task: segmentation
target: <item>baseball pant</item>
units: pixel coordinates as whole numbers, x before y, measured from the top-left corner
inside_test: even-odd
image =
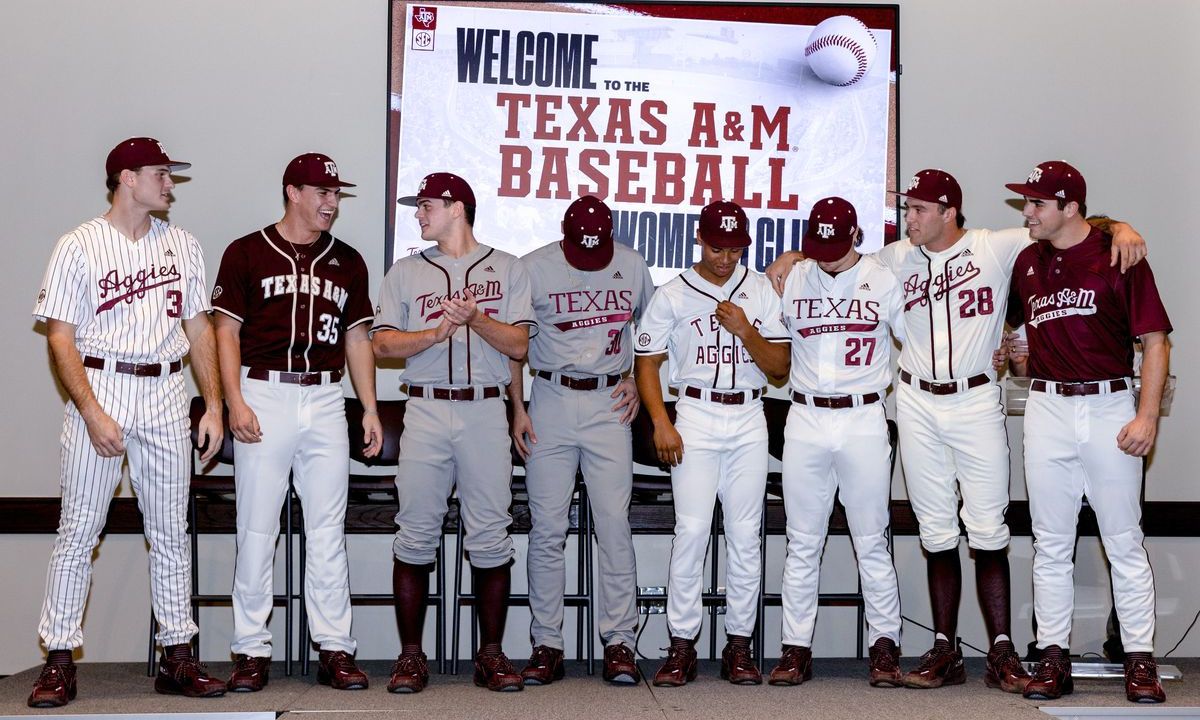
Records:
[[[273,570],[280,514],[289,486],[289,472],[301,501],[306,538],[305,595],[311,639],[322,649],[355,652],[356,642],[351,636],[351,612],[344,528],[349,472],[349,444],[341,384],[307,386],[246,378],[243,367],[241,385],[244,398],[258,418],[263,440],[258,443],[235,442],[235,494],[237,517],[237,553],[233,591],[234,638],[231,647],[232,653],[269,658],[272,653],[267,623],[273,607]]]
[[[503,399],[495,398],[461,402],[410,397],[406,404],[404,428],[400,441],[400,458],[396,482],[398,493],[397,531],[393,546],[394,557],[408,564],[427,565],[435,562],[450,494],[457,489],[460,521],[464,531],[464,546],[472,566],[483,569],[503,566],[513,558],[513,545],[507,529],[511,522],[511,438]]]
[[[817,615],[820,563],[835,495],[841,497],[858,563],[871,645],[881,636],[900,642],[901,620],[897,578],[887,539],[890,499],[890,453],[884,409],[881,403],[842,409],[824,409],[792,403],[785,430],[782,477],[788,541],[783,580],[783,644],[811,647]]]
[[[121,427],[133,486],[143,518],[148,543],[152,610],[159,625],[157,640],[163,646],[186,643],[198,632],[190,608],[190,546],[187,534],[187,510],[192,446],[184,380],[180,372],[157,377],[142,377],[86,368],[87,379],[100,406]],[[62,500],[59,529],[48,570],[45,598],[38,632],[48,650],[73,649],[82,645],[82,621],[92,573],[92,556],[122,473],[123,457],[103,458],[94,451],[84,422],[73,402],[67,404],[61,441],[60,487]]]
[[[670,472],[676,522],[669,569],[667,612],[670,636],[694,639],[699,635],[703,616],[702,591],[704,566],[715,502],[719,496],[723,510],[727,562],[725,631],[729,635],[750,636],[754,631],[761,580],[760,534],[768,461],[768,441],[765,417],[759,400],[743,405],[724,405],[681,396],[677,404],[676,428],[683,440],[683,460]]]
[[[984,550],[998,550],[1007,547],[1010,535],[1004,517],[1009,501],[1009,450],[999,385],[992,383],[949,395],[935,395],[903,383],[897,383],[897,418],[901,456],[909,497],[919,524],[921,543],[928,552],[939,552],[956,548],[959,540],[959,493],[962,499],[961,519],[967,529],[969,547]]]
[[[577,467],[583,469],[598,543],[598,629],[603,642],[633,645],[637,626],[635,553],[628,517],[632,487],[632,451],[630,430],[612,410],[611,388],[586,391],[574,390],[538,377],[533,382],[529,413],[538,439],[526,463],[526,483],[532,520],[527,557],[527,568],[531,614],[531,636],[533,644],[563,649],[562,629],[566,580],[564,551]]]
[[[1117,434],[1136,414],[1130,391],[1070,398],[1042,392],[1030,392],[1025,411],[1024,456],[1034,542],[1033,575],[1038,647],[1069,646],[1074,604],[1073,576],[1077,518],[1084,495],[1094,511],[1111,572],[1113,592],[1124,647],[1127,652],[1152,652],[1155,623],[1155,594],[1151,569],[1142,541],[1140,494],[1142,483],[1142,458],[1127,455],[1117,447]]]

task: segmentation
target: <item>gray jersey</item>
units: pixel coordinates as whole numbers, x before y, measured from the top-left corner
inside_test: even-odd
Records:
[[[632,321],[640,316],[654,292],[654,285],[645,261],[640,254],[625,246],[616,243],[612,261],[603,270],[581,271],[568,264],[561,249],[561,243],[554,242],[533,251],[521,259],[528,273],[538,330],[529,347],[529,364],[533,369],[595,375],[621,374],[630,369],[632,356],[631,335]]]
[[[436,328],[442,320],[441,302],[448,298],[461,297],[464,288],[469,287],[481,312],[500,322],[516,325],[530,325],[536,333],[532,310],[528,276],[520,261],[509,254],[479,243],[475,250],[460,258],[447,257],[436,246],[399,260],[389,270],[382,285],[380,303],[372,333],[384,329],[414,332]],[[467,326],[458,328],[448,341],[436,344],[408,358],[402,376],[405,383],[458,386],[506,384],[510,381],[508,358],[481,338]]]

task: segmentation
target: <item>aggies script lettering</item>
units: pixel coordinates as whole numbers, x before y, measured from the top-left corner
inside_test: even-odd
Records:
[[[99,298],[104,301],[97,309],[96,314],[112,309],[123,300],[127,303],[132,303],[135,298],[140,299],[151,289],[160,286],[179,283],[181,276],[176,266],[172,264],[151,266],[126,275],[122,277],[115,269],[109,271],[96,282],[100,291]],[[111,293],[119,293],[110,298]]]
[[[490,280],[482,283],[470,283],[464,289],[444,295],[440,295],[433,293],[426,293],[416,297],[416,306],[422,319],[428,321],[436,320],[445,313],[441,308],[441,303],[446,300],[461,297],[464,291],[469,290],[478,306],[486,302],[496,302],[504,298],[500,280]],[[494,315],[498,313],[497,308],[481,308],[479,309],[486,315]]]
[[[923,281],[918,273],[911,275],[904,283],[905,303],[903,309],[907,312],[915,306],[927,307],[931,298],[930,291],[932,287],[932,300],[941,300],[951,291],[969,282],[977,277],[982,271],[969,259],[966,264],[952,267],[947,264],[942,272]]]

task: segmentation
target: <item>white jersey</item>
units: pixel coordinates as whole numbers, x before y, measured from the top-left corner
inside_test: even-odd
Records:
[[[102,217],[96,217],[61,238],[54,249],[32,314],[40,320],[55,319],[75,325],[76,345],[81,355],[138,363],[158,363],[176,361],[189,352],[189,344],[180,322],[209,310],[204,263],[200,245],[190,233],[152,217],[150,231],[138,241],[129,239]]]
[[[972,229],[945,251],[935,252],[915,246],[906,238],[883,248],[875,256],[894,273],[901,285],[908,341],[904,343],[899,361],[902,368],[921,378],[939,381],[967,378],[982,373],[995,377],[991,362],[993,351],[1000,345],[1013,265],[1019,252],[1032,242],[1025,228],[994,231]]]
[[[636,355],[657,355],[667,351],[671,386],[687,385],[723,390],[758,390],[767,384],[767,377],[757,365],[740,340],[722,327],[716,316],[718,301],[727,300],[741,307],[749,320],[766,340],[773,342],[789,342],[787,332],[782,323],[780,300],[765,277],[739,266],[723,286],[716,286],[703,279],[694,268],[690,268],[660,287],[655,293],[641,318],[635,350]]]
[[[783,323],[789,331],[792,343],[790,384],[793,391],[813,395],[830,395],[883,393],[891,382],[890,344],[889,331],[903,342],[905,338],[904,316],[898,282],[891,272],[871,256],[864,256],[852,268],[830,277],[815,261],[805,260],[798,264],[789,276],[782,297]]]

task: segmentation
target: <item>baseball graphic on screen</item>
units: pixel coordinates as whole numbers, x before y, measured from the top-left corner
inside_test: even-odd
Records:
[[[875,38],[869,29],[859,19],[846,15],[841,15],[826,19],[817,25],[812,32],[805,48],[805,56],[815,74],[829,85],[846,86],[855,84],[865,76],[875,59],[878,50]]]

